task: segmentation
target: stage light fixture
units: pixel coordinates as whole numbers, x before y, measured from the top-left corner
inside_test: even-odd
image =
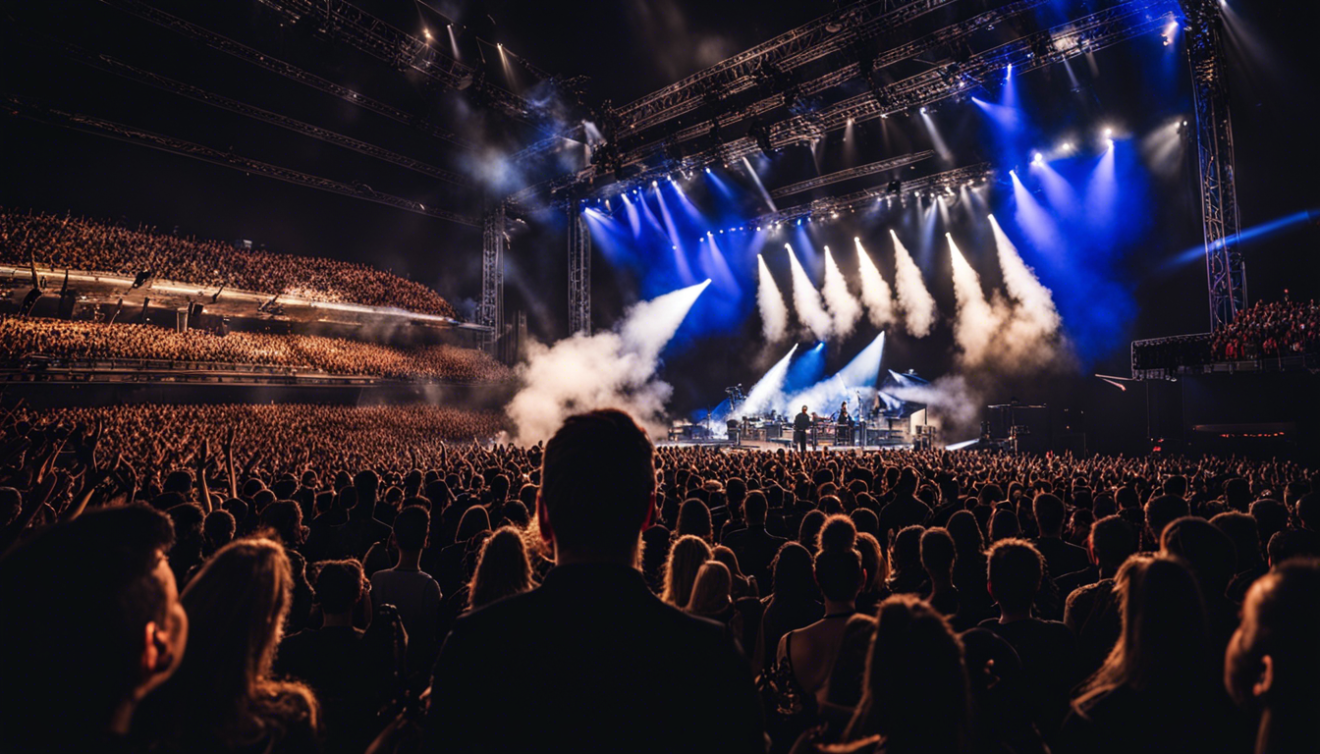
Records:
[[[1108,139],[1112,137],[1113,133],[1113,128],[1104,128],[1104,136]]]
[[[1037,163],[1041,163],[1044,161],[1043,154],[1039,152],[1035,152],[1033,158],[1033,162]]]

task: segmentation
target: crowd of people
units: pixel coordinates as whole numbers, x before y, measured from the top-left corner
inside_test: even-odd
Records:
[[[528,447],[442,440],[492,434],[497,419],[436,408],[343,408],[271,405],[6,410],[0,447],[0,599],[10,616],[0,623],[3,734],[10,749],[182,752],[424,751],[847,752],[1254,752],[1265,754],[1314,750],[1320,706],[1320,510],[1315,471],[1290,462],[1229,458],[1040,456],[940,450],[831,453],[655,447],[626,413],[604,410],[571,417],[549,442]]]
[[[339,375],[363,375],[390,378],[425,379],[459,383],[497,382],[509,379],[512,371],[481,350],[447,345],[433,345],[406,349],[348,339],[294,334],[273,334],[235,331],[223,336],[195,328],[183,332],[150,325],[0,316],[0,363],[19,363],[35,355],[58,361],[145,360],[172,362],[173,368],[205,368],[219,364],[249,365],[321,372]]]
[[[1212,335],[1211,350],[1215,361],[1227,361],[1304,355],[1320,352],[1320,308],[1314,300],[1308,302],[1286,300],[1266,302],[1259,301],[1239,312],[1232,322],[1217,329]]]
[[[23,266],[33,262],[56,269],[108,273],[134,277],[146,271],[152,277],[217,289],[224,287],[260,293],[289,295],[317,301],[353,303],[458,318],[457,310],[438,293],[416,281],[367,265],[330,259],[239,248],[223,242],[161,233],[150,227],[127,228],[108,222],[0,207],[0,262]]]

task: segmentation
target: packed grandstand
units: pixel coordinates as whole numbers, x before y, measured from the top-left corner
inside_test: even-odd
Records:
[[[166,362],[169,369],[214,369],[229,366],[278,368],[293,373],[309,371],[331,374],[468,383],[497,382],[509,379],[512,371],[481,350],[444,345],[403,348],[356,340],[308,335],[231,332],[225,335],[194,329],[181,331],[150,325],[88,322],[0,315],[0,365],[21,366],[40,357],[40,362],[72,367],[92,367],[110,362],[131,362],[119,366],[163,366],[145,362]]]
[[[146,227],[129,228],[90,219],[0,208],[0,262],[22,266],[36,263],[52,269],[110,273],[134,278],[145,271],[152,277],[217,289],[224,287],[252,292],[290,295],[317,301],[353,303],[458,318],[458,313],[451,304],[434,291],[417,282],[367,265],[347,262],[325,257],[304,256],[241,248],[223,242],[175,236]]]

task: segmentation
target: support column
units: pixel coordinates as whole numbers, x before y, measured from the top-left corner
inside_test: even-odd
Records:
[[[482,293],[477,312],[477,323],[492,329],[481,335],[482,348],[490,355],[498,357],[497,342],[502,335],[504,326],[503,305],[504,281],[504,252],[507,241],[506,228],[506,209],[504,204],[500,204],[487,212],[483,220],[482,279]]]
[[[569,328],[570,334],[581,333],[591,335],[591,241],[590,234],[574,202],[568,208],[568,279]]]
[[[1240,248],[1238,207],[1236,199],[1234,151],[1222,46],[1222,18],[1217,0],[1181,0],[1190,30],[1187,39],[1189,61],[1193,80],[1198,154],[1211,326],[1212,330],[1231,321],[1248,303],[1245,267]]]

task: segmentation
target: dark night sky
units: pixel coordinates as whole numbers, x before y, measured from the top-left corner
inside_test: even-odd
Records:
[[[94,115],[340,180],[355,180],[410,199],[478,215],[482,191],[457,189],[412,172],[81,65],[52,48],[54,38],[460,172],[474,167],[460,150],[414,130],[242,63],[94,0],[48,0],[5,5],[1,90],[69,110]],[[250,240],[276,250],[368,261],[424,281],[458,304],[479,294],[480,230],[26,120],[1,118],[0,204],[110,218],[213,238]],[[570,3],[523,0],[359,0],[360,6],[415,34],[428,27],[447,49],[446,19],[458,23],[464,62],[481,64],[496,83],[505,81],[494,42],[553,74],[589,76],[586,92],[589,103],[628,101],[831,10],[833,3],[742,0],[590,0]],[[1317,4],[1232,0],[1246,32],[1231,39],[1229,64],[1243,227],[1320,205],[1315,178],[1320,161],[1316,132],[1320,46],[1313,44]],[[422,114],[482,144],[525,145],[536,131],[470,107],[462,94],[431,90],[413,77],[293,26],[284,29],[257,0],[202,4],[187,0],[151,0],[151,4],[406,110]],[[534,333],[553,339],[563,334],[565,290],[562,227],[534,227],[515,238],[510,258],[508,308],[529,310]],[[1165,279],[1150,276],[1150,264],[1135,264],[1130,281],[1140,308],[1131,335],[1139,337],[1196,329],[1204,314],[1204,272],[1198,265]],[[1320,296],[1317,228],[1311,226],[1251,245],[1247,252],[1252,297],[1276,299],[1287,286],[1297,295]],[[1167,251],[1199,238],[1194,184],[1179,194],[1153,197],[1177,228],[1153,246]],[[1113,63],[1128,54],[1123,46],[1099,55],[1110,91],[1133,91],[1132,111],[1151,99],[1140,66]],[[619,291],[601,291],[596,325],[608,324],[636,285],[619,277]],[[781,157],[780,183],[804,178],[812,163],[789,150]],[[962,129],[967,138],[950,145],[959,155],[981,156],[975,129]],[[615,276],[598,263],[597,286],[615,283]],[[1104,3],[1054,2],[1060,12]],[[523,90],[534,81],[521,69],[512,88]],[[1101,367],[1125,372],[1123,354]],[[1047,70],[1029,75],[1043,81],[1060,76]],[[998,3],[962,0],[972,10]]]

